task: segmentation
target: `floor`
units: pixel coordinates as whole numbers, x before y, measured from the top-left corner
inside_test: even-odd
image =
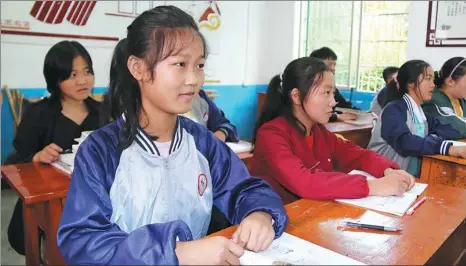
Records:
[[[1,240],[1,244],[0,265],[25,265],[25,257],[16,253],[10,246],[8,241],[7,232],[8,226],[17,198],[16,194],[12,189],[1,190]]]

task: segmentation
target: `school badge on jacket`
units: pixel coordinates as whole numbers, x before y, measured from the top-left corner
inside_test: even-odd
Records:
[[[208,181],[207,177],[203,174],[200,174],[198,177],[198,190],[199,196],[203,196],[204,193],[208,186]]]

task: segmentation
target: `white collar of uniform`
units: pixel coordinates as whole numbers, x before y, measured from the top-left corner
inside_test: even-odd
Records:
[[[425,114],[420,106],[418,105],[417,104],[412,97],[405,93],[403,96],[403,98],[407,104],[410,111],[410,112],[414,114],[414,115],[418,120],[419,121],[423,122],[427,121]]]
[[[160,157],[160,153],[151,137],[140,127],[138,127],[138,130],[136,134],[136,138],[135,140],[138,145],[142,147],[145,151],[154,155],[159,155]],[[183,136],[181,126],[179,120],[180,120],[177,116],[176,125],[176,130],[172,139],[171,144],[169,151],[169,155],[170,154],[174,152],[181,147],[182,139]],[[123,121],[127,121],[125,120],[125,116],[123,113],[122,116]]]

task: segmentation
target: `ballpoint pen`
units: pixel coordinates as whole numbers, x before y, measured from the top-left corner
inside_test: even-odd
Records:
[[[393,227],[391,227],[378,225],[364,224],[346,221],[342,221],[341,220],[340,225],[345,226],[355,227],[365,229],[373,229],[377,230],[393,232],[401,231],[403,230]]]

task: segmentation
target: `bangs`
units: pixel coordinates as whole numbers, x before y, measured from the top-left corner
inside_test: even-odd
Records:
[[[204,48],[204,58],[207,58],[208,51],[205,39],[203,35],[194,31],[193,29],[185,28],[156,28],[153,32],[152,37],[148,42],[146,47],[149,47],[148,52],[145,56],[146,62],[150,67],[150,69],[154,69],[157,63],[162,61],[166,59],[171,56],[177,55],[184,49],[192,44],[196,39],[196,38],[200,38]]]

